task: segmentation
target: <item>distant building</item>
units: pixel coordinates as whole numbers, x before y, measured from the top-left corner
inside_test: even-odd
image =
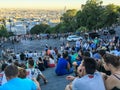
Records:
[[[22,25],[16,25],[13,30],[12,33],[13,31],[15,35],[22,35],[27,33],[26,28],[26,26]]]

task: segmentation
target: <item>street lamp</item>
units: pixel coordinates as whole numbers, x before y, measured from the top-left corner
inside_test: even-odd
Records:
[[[10,32],[12,32],[11,29],[11,22],[12,22],[10,18],[8,19],[10,20],[8,20],[10,24]]]

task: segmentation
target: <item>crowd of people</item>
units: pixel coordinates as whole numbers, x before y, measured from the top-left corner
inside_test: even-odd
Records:
[[[88,38],[84,39],[77,40],[75,44],[71,46],[68,41],[66,44],[61,45],[61,50],[57,50],[59,49],[57,47],[53,48],[51,46],[45,45],[45,49],[39,53],[36,51],[27,51],[19,53],[13,54],[11,54],[11,50],[6,51],[10,54],[9,58],[4,55],[5,51],[3,50],[2,52],[3,56],[3,60],[0,61],[1,70],[0,77],[0,90],[11,90],[12,87],[13,89],[14,90],[40,90],[40,83],[41,83],[40,79],[42,79],[45,84],[49,83],[49,82],[46,77],[42,72],[48,68],[55,68],[54,74],[55,73],[59,78],[59,76],[68,74],[67,78],[66,79],[71,81],[71,83],[67,85],[66,86],[65,90],[116,90],[120,90],[120,41],[118,36],[116,36],[111,39],[107,38],[109,39],[105,40],[97,37],[93,39]],[[68,75],[74,72],[74,76]]]

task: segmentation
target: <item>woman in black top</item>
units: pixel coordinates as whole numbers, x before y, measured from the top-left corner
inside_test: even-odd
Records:
[[[103,63],[105,69],[109,71],[111,71],[111,75],[106,77],[105,81],[106,89],[109,90],[120,90],[120,57],[112,55],[113,54],[106,54],[102,57],[104,58]]]

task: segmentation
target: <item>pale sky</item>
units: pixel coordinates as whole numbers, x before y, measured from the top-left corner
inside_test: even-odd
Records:
[[[73,8],[76,9],[80,9],[80,5],[83,4],[85,4],[87,0],[0,0],[0,8],[33,8],[33,9],[37,8],[42,9],[64,9],[65,5],[67,9]],[[120,5],[120,0],[102,0],[104,5],[108,4],[113,3],[117,5]]]

